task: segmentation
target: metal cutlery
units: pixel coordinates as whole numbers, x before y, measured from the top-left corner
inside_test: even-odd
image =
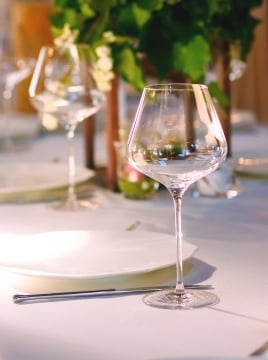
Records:
[[[128,231],[132,231],[136,229],[140,224],[141,222],[138,220],[136,221],[130,225],[124,230]]]
[[[250,354],[250,356],[260,356],[267,352],[268,350],[268,341],[265,342],[265,343],[260,346],[260,347]]]
[[[55,301],[77,299],[106,297],[128,295],[135,294],[139,294],[162,290],[166,289],[173,288],[172,286],[156,286],[154,287],[131,288],[127,289],[109,289],[97,290],[83,291],[61,292],[46,293],[28,294],[17,294],[13,295],[13,299],[14,303],[29,303],[36,302]],[[206,290],[213,289],[213,285],[198,284],[193,285],[185,285],[185,289],[199,289]]]

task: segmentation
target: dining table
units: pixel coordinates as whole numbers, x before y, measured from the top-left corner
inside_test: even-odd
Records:
[[[79,196],[93,200],[99,204],[98,208],[81,211],[57,211],[49,206],[54,197],[63,197],[66,192],[66,183],[51,192],[35,187],[41,177],[36,177],[31,189],[22,189],[19,194],[14,190],[15,184],[11,191],[0,191],[0,360],[7,360],[158,360],[226,358],[249,358],[263,344],[268,340],[268,161],[259,164],[260,174],[240,171],[236,175],[240,189],[239,194],[233,198],[194,196],[191,186],[183,197],[182,214],[183,249],[193,245],[183,262],[185,284],[210,284],[220,301],[213,306],[192,310],[173,310],[154,308],[143,303],[143,294],[80,298],[76,299],[19,303],[13,301],[14,294],[37,293],[114,288],[134,288],[144,286],[175,285],[175,255],[174,219],[172,199],[167,190],[160,188],[150,199],[138,200],[126,198],[121,192],[113,192],[98,183],[93,176],[84,180],[83,176],[77,187]],[[67,163],[66,139],[64,134],[59,132],[41,134],[29,142],[26,149],[12,153],[0,153],[0,190],[7,186],[1,178],[17,166],[28,165],[30,175],[34,176],[43,165],[62,165]],[[232,131],[232,158],[268,159],[268,129],[258,126],[250,130]],[[84,139],[82,130],[75,136],[75,147],[78,170],[84,168]],[[82,251],[75,249],[82,244],[71,240],[72,234],[77,238],[84,234],[96,236],[98,240],[87,246],[84,242]],[[40,258],[23,262],[24,243],[29,252],[29,242]],[[79,273],[79,266],[99,258],[91,267],[97,271],[93,274]],[[34,239],[44,245],[47,233],[50,250],[35,248]],[[165,242],[174,254],[170,262],[165,260]],[[97,162],[105,164],[106,156],[97,151]],[[8,251],[9,261],[4,256],[10,240],[11,245]],[[55,170],[48,167],[44,176]],[[50,273],[50,261],[54,264]],[[51,234],[55,235],[52,242]]]

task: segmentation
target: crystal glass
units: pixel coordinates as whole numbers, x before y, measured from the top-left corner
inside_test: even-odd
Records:
[[[115,141],[114,146],[116,150],[117,160],[117,172],[118,186],[119,190],[123,193],[126,198],[136,200],[143,200],[152,198],[159,187],[159,185],[156,181],[140,172],[130,165],[126,156],[126,143],[124,142]]]
[[[177,256],[176,267],[176,285],[174,289],[167,290],[151,293],[144,297],[144,302],[149,305],[162,308],[179,309],[192,309],[215,304],[220,300],[213,293],[202,290],[185,290],[183,282],[181,208],[181,204],[183,195],[190,185],[216,169],[221,162],[225,160],[227,152],[227,144],[220,123],[207,87],[201,84],[173,84],[149,85],[144,89],[129,136],[127,148],[128,158],[131,165],[141,172],[161,183],[167,188],[173,199],[175,214],[175,229],[176,247],[174,241],[174,250]]]
[[[65,201],[52,204],[53,208],[61,210],[68,210],[72,211],[95,208],[99,205],[90,201],[78,199],[75,190],[75,168],[74,141],[75,131],[79,123],[93,115],[99,110],[104,101],[104,96],[102,92],[97,89],[92,74],[92,63],[90,58],[89,47],[84,44],[71,44],[61,47],[45,46],[41,48],[29,88],[29,93],[30,99],[34,107],[41,113],[56,117],[58,121],[64,128],[66,132],[68,147],[68,196]]]
[[[30,76],[33,71],[35,63],[35,59],[28,57],[22,57],[10,55],[3,54],[0,58],[0,80],[1,102],[3,115],[1,116],[3,123],[4,133],[1,134],[3,140],[1,144],[1,151],[8,152],[12,152],[16,151],[21,150],[21,147],[15,145],[13,141],[11,136],[12,130],[10,127],[12,118],[11,118],[13,106],[14,91],[18,83]]]

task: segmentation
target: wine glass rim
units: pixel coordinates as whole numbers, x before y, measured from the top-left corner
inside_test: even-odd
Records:
[[[198,86],[202,89],[207,89],[207,85],[199,83],[161,83],[157,84],[147,85],[143,88],[146,90],[150,90],[161,91],[166,89],[179,90],[192,90],[194,85],[197,86]]]

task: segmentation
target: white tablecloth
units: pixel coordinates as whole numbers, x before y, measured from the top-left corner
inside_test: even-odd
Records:
[[[184,357],[244,357],[268,339],[268,180],[241,179],[242,192],[239,196],[230,200],[217,198],[194,198],[187,194],[183,202],[183,228],[184,238],[198,245],[198,250],[190,260],[193,269],[186,274],[185,280],[189,283],[201,282],[213,284],[221,302],[213,307],[190,311],[161,310],[145,306],[140,295],[100,299],[81,300],[19,305],[13,303],[11,297],[18,289],[13,289],[3,275],[0,279],[0,358],[4,360],[60,359],[93,360],[168,360]],[[120,194],[115,194],[103,189],[95,189],[95,197],[101,206],[93,211],[71,213],[57,212],[50,209],[43,202],[19,204],[0,204],[0,231],[21,234],[62,230],[123,230],[138,219],[141,225],[134,231],[153,231],[173,234],[173,210],[171,198],[164,190],[153,199],[144,201],[127,200]],[[65,138],[51,135],[36,140],[28,151],[16,154],[0,154],[0,162],[51,161],[56,157],[65,162]],[[255,140],[267,136],[266,131],[254,134],[237,134],[234,143],[234,153],[245,156],[262,145],[268,157],[268,142]],[[78,135],[76,148],[79,163],[83,162],[83,144]]]

